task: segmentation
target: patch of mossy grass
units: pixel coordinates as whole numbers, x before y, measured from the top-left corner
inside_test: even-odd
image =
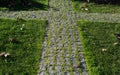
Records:
[[[44,10],[48,10],[48,0],[1,0],[0,3],[0,11],[31,11]],[[25,2],[22,2],[23,1]]]
[[[94,22],[84,21],[80,21],[76,24],[78,25],[78,30],[81,38],[84,51],[84,55],[86,59],[87,64],[89,72],[89,75],[119,75],[120,73],[120,40],[118,40],[114,34],[114,33],[118,33],[119,35],[120,31],[120,23],[115,23],[99,22]]]
[[[81,0],[73,0],[73,3],[74,9],[76,12],[87,13],[120,13],[120,4],[96,4],[96,3],[92,1],[88,3],[87,0],[81,1],[83,0],[79,1]]]
[[[0,53],[4,52],[9,53],[9,56],[5,57],[0,56],[0,75],[36,75],[39,67],[39,62],[42,50],[42,44],[44,39],[44,35],[46,26],[46,21],[42,20],[30,20],[16,19],[18,20],[12,19],[0,19]]]

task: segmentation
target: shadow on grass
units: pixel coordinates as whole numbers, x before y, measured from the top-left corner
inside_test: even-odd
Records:
[[[116,5],[120,5],[120,0],[89,0],[90,2],[94,2],[98,4],[109,4]],[[74,1],[83,2],[87,2],[87,0],[72,0]]]
[[[35,0],[27,0],[29,1],[25,0],[27,1],[25,3],[21,2],[18,2],[14,3],[16,2],[12,3],[1,1],[0,2],[0,10],[4,10],[15,11],[21,11],[26,10],[26,11],[30,10],[28,11],[32,10],[30,11],[35,10],[47,10],[48,9],[48,5],[43,4]]]

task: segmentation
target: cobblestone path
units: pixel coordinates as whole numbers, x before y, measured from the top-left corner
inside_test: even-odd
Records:
[[[49,25],[48,30],[46,34],[45,40],[43,46],[43,51],[41,59],[40,68],[38,75],[83,75],[88,75],[87,72],[85,61],[82,54],[82,49],[81,44],[77,30],[75,19],[75,14],[74,14],[72,6],[71,1],[67,0],[50,0],[49,6],[50,4],[50,9],[48,15]]]
[[[41,19],[48,20],[49,26],[48,26],[46,31],[45,40],[43,44],[43,49],[42,56],[40,62],[38,75],[88,75],[86,64],[84,59],[83,54],[81,43],[78,32],[77,31],[76,21],[79,20],[99,21],[102,22],[120,22],[119,17],[120,19],[120,14],[109,14],[91,13],[74,13],[72,5],[71,0],[49,0],[49,11],[0,11],[0,18],[16,18],[18,17],[26,19]]]
[[[43,19],[48,20],[48,11],[0,11],[0,18],[12,18],[13,19],[19,17],[19,18],[28,19]]]
[[[74,13],[76,22],[78,20],[84,20],[102,22],[111,22],[120,23],[120,14],[118,13],[113,14],[107,13],[82,13],[76,12],[78,13]],[[18,17],[26,19],[41,19],[48,20],[48,14],[51,12],[45,11],[0,11],[0,18],[17,18]],[[58,11],[60,10],[55,8],[57,7],[53,8],[53,12],[50,13],[60,12]]]

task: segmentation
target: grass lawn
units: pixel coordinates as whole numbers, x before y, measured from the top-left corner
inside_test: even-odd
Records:
[[[9,10],[9,11],[21,11],[21,10],[26,10],[26,11],[33,11],[33,10],[48,10],[48,0],[28,0],[29,2],[28,4],[31,4],[28,6],[28,5],[22,5],[22,4],[18,4],[16,3],[14,6],[10,6],[8,4],[5,4],[5,2],[3,4],[2,1],[0,1],[0,9],[1,11],[6,11],[6,10]],[[4,1],[4,0],[3,0]],[[3,5],[4,4],[4,5]]]
[[[74,10],[77,12],[83,12],[96,13],[120,13],[120,5],[116,5],[106,4],[97,4],[92,2],[88,3],[83,1],[74,0],[76,1],[73,1]],[[84,9],[87,8],[87,10]]]
[[[5,19],[0,19],[0,53],[5,52],[11,53],[10,54],[10,56],[6,58],[4,57],[0,57],[0,75],[36,75],[39,67],[39,61],[41,53],[43,40],[44,40],[44,36],[46,25],[46,21],[40,20],[25,20],[19,19],[15,20]],[[14,38],[14,40],[12,41],[9,40],[12,38]]]
[[[84,53],[86,60],[88,66],[89,72],[90,75],[119,75],[120,73],[120,41],[118,41],[118,40],[114,34],[115,33],[120,33],[120,23],[114,23],[98,22],[92,22],[84,21],[80,21],[77,23],[79,32],[81,36],[84,52]]]

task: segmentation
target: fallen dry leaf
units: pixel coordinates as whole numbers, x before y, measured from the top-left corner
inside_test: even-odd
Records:
[[[103,53],[104,52],[108,50],[106,48],[102,48]]]
[[[113,42],[113,45],[117,45],[118,43],[119,42],[115,42],[114,44]]]

